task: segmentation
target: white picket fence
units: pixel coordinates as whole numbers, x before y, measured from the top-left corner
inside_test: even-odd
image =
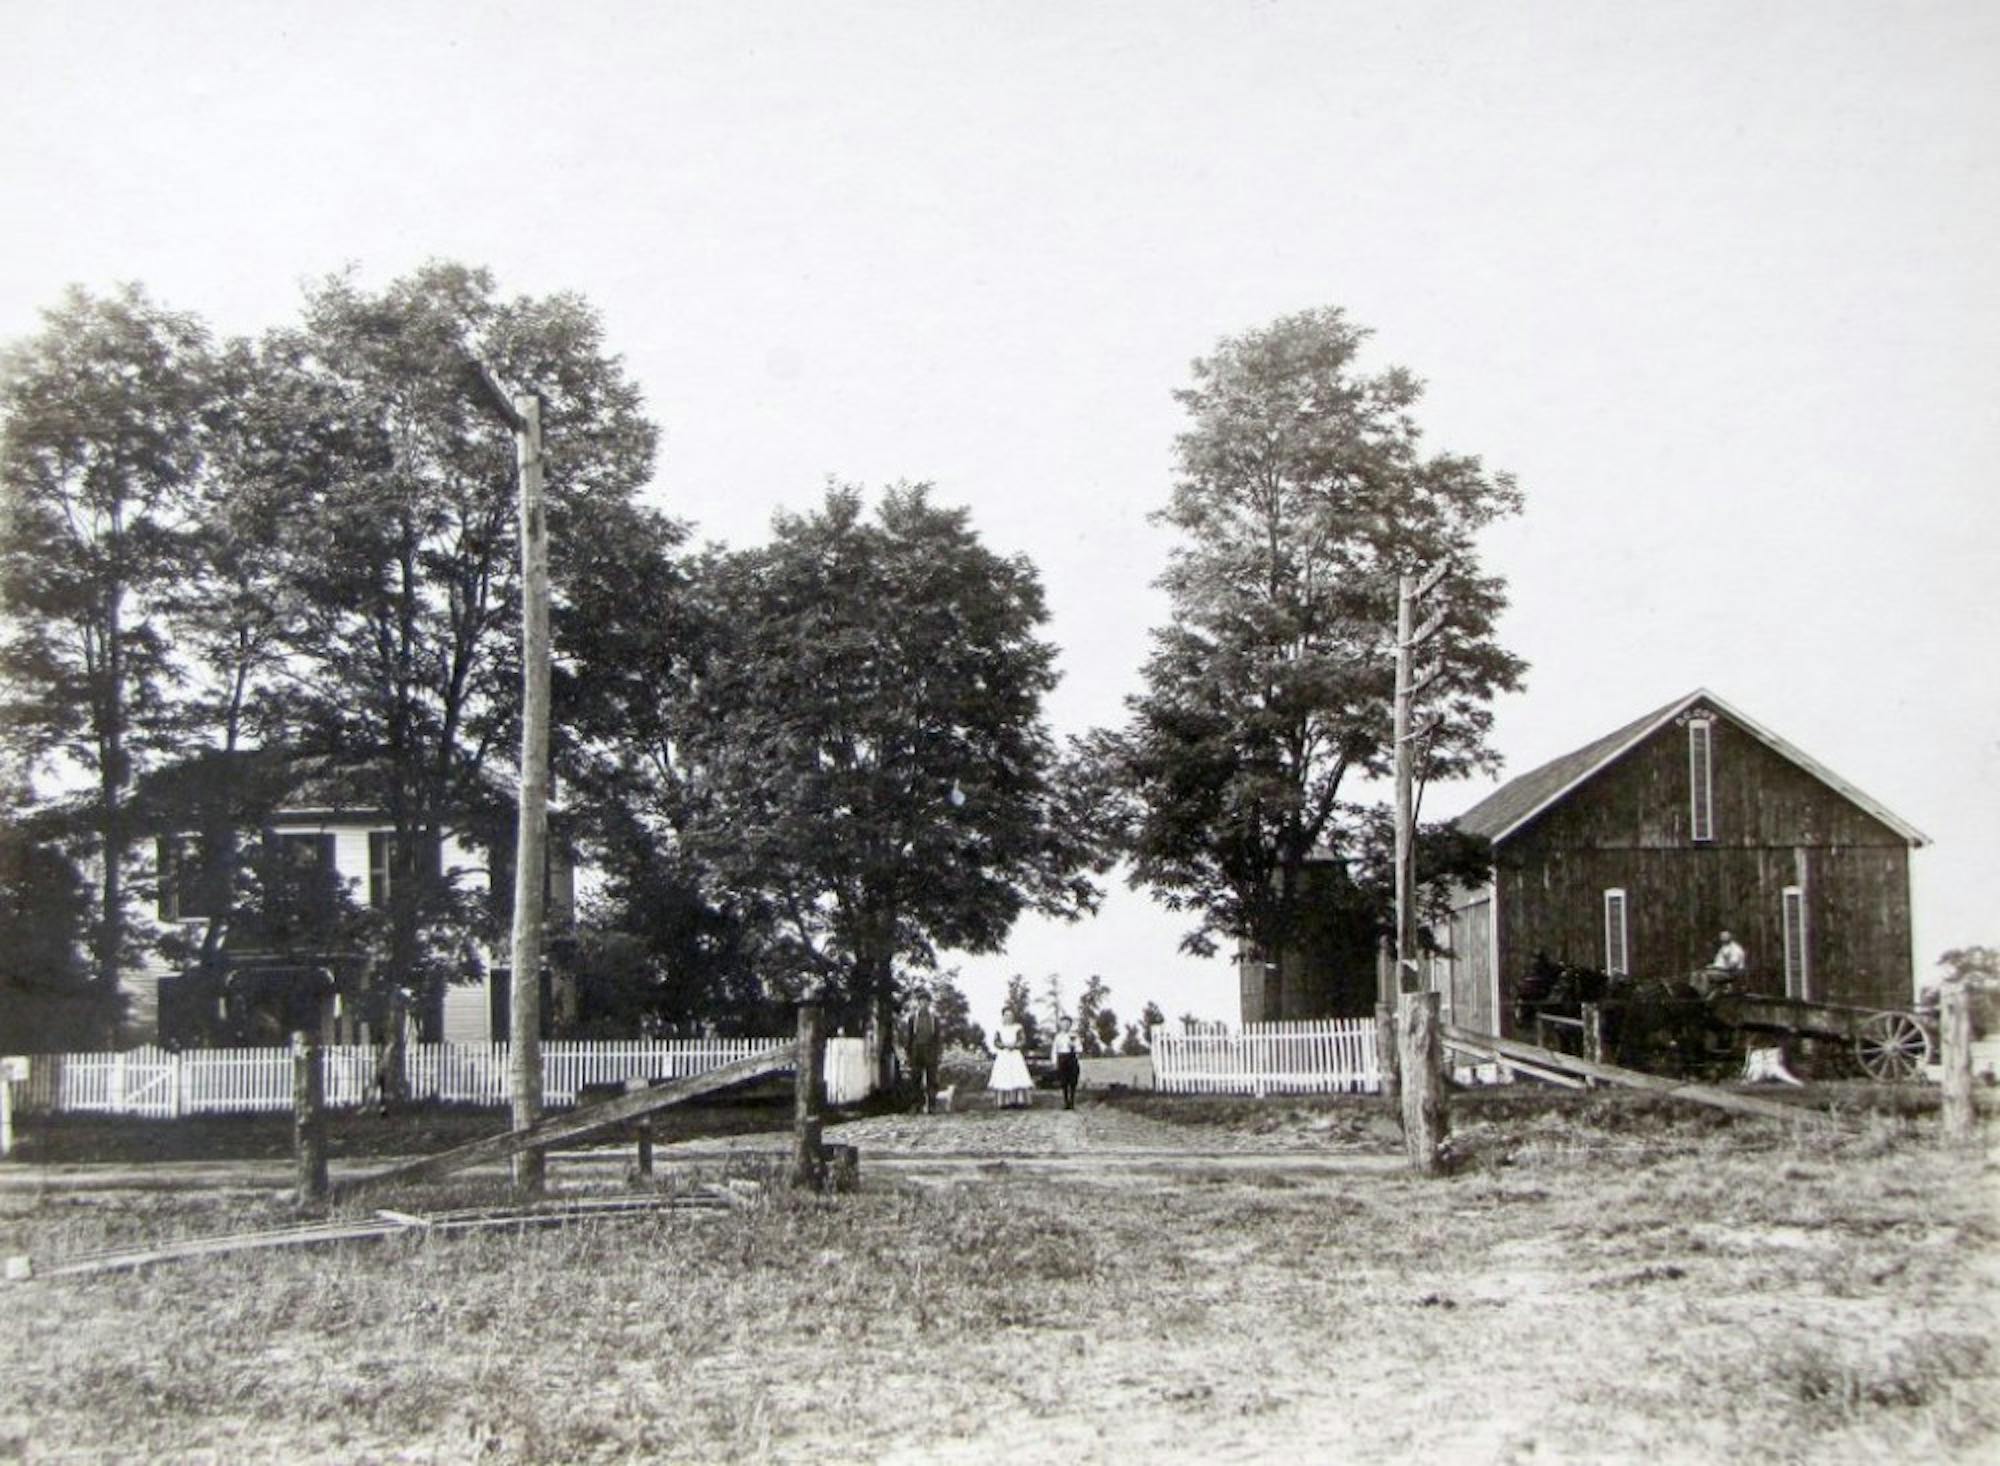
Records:
[[[1369,1019],[1249,1024],[1233,1032],[1224,1025],[1204,1026],[1183,1034],[1157,1028],[1152,1035],[1152,1055],[1157,1087],[1166,1092],[1264,1095],[1274,1093],[1380,1092],[1381,1082],[1376,1055],[1375,1024]]]
[[[292,1106],[293,1056],[288,1047],[178,1051],[145,1048],[124,1052],[31,1056],[27,1080],[13,1087],[18,1107],[46,1112],[91,1112],[166,1118],[192,1114],[289,1110]],[[790,1047],[790,1040],[759,1038],[664,1041],[548,1042],[542,1046],[544,1103],[557,1107],[573,1105],[586,1085],[617,1085],[629,1078],[682,1078],[705,1073],[729,1063]],[[406,1047],[405,1074],[411,1099],[486,1105],[504,1105],[509,1097],[509,1045],[422,1044]],[[374,1100],[379,1049],[362,1046],[327,1046],[323,1051],[325,1097],[328,1107],[356,1107]],[[847,1098],[829,1063],[829,1096],[836,1104]],[[861,1040],[833,1040],[828,1050],[841,1043],[859,1045]]]

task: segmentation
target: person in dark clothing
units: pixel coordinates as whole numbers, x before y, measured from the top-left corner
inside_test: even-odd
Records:
[[[933,1113],[938,1090],[941,1049],[938,1022],[929,992],[920,992],[917,997],[917,1005],[906,1026],[906,1046],[912,1078],[921,1091],[923,1109],[926,1114]]]
[[[1075,1096],[1079,1082],[1081,1043],[1073,1028],[1072,1021],[1065,1016],[1051,1045],[1051,1056],[1056,1065],[1065,1109],[1073,1109]]]

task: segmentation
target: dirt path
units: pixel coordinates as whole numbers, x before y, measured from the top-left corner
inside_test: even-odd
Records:
[[[1000,1169],[1108,1184],[1194,1171],[1282,1173],[1301,1177],[1389,1173],[1402,1168],[1401,1157],[1382,1148],[1293,1127],[1263,1135],[1162,1122],[1113,1106],[1086,1101],[1070,1111],[1046,1100],[1030,1108],[998,1110],[982,1097],[965,1110],[947,1114],[878,1116],[838,1122],[827,1127],[826,1139],[859,1148],[863,1175],[883,1174],[923,1181],[953,1180]],[[289,1189],[294,1179],[287,1159],[113,1164],[0,1165],[0,1194],[42,1194],[116,1190]],[[656,1151],[659,1166],[696,1168],[786,1155],[792,1142],[788,1131],[772,1131],[720,1139],[699,1139],[663,1145]],[[624,1146],[558,1150],[549,1159],[553,1185],[600,1186],[621,1178],[631,1155]],[[366,1176],[400,1157],[338,1159],[329,1166],[333,1181]],[[469,1175],[503,1175],[502,1163],[470,1170]]]

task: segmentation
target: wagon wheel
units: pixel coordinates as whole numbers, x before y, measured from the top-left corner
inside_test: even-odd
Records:
[[[1856,1057],[1862,1068],[1872,1079],[1885,1082],[1898,1082],[1914,1078],[1931,1059],[1931,1044],[1923,1026],[1906,1013],[1882,1012],[1871,1015],[1857,1029],[1854,1041]]]

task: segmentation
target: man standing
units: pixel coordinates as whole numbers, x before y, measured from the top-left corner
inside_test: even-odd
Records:
[[[906,1045],[912,1077],[920,1088],[924,1114],[933,1113],[938,1088],[940,1057],[939,1027],[929,991],[920,990],[916,998],[917,1006],[908,1023],[906,1031]]]
[[[1080,1041],[1073,1030],[1072,1020],[1064,1015],[1051,1046],[1051,1055],[1056,1065],[1065,1109],[1073,1109],[1075,1096],[1080,1076]]]

